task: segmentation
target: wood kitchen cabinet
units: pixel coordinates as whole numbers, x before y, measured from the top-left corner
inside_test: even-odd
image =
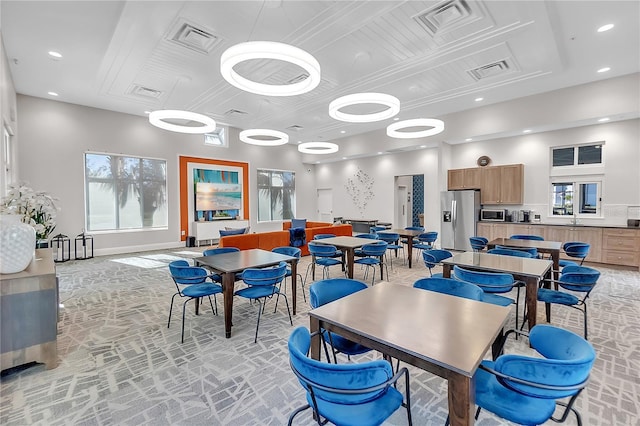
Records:
[[[521,164],[485,167],[482,170],[481,204],[523,204],[524,166]]]
[[[640,267],[640,230],[632,229],[618,229],[610,228],[603,230],[602,251],[602,262],[607,263],[621,265]]]
[[[602,248],[603,228],[595,227],[551,226],[547,226],[545,239],[552,241],[559,241],[563,243],[571,241],[576,241],[590,244],[589,254],[585,260],[587,262],[603,262],[602,257]],[[575,259],[567,256],[561,252],[561,258],[567,259],[576,261]]]
[[[482,181],[482,169],[478,167],[474,168],[456,169],[448,169],[448,190],[481,189]]]

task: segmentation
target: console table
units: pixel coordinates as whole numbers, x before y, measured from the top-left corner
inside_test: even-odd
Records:
[[[376,226],[378,222],[377,220],[367,219],[343,219],[343,223],[348,223],[352,225],[353,232],[358,233],[370,233],[370,226]]]
[[[54,262],[51,249],[37,249],[33,260],[24,271],[12,274],[0,274],[0,370],[2,370],[35,361],[45,364],[48,370],[57,367],[57,341],[58,289]]]
[[[226,227],[235,228],[245,228],[249,226],[249,220],[214,220],[212,221],[196,221],[192,223],[192,231],[198,246],[200,245],[200,241],[208,240],[210,241],[219,239],[220,237],[219,231]]]

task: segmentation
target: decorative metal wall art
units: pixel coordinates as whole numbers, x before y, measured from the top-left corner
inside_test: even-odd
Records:
[[[353,178],[348,178],[345,187],[353,202],[360,214],[361,218],[363,218],[366,207],[369,201],[373,199],[375,195],[372,189],[374,183],[374,179],[362,170],[358,168]]]

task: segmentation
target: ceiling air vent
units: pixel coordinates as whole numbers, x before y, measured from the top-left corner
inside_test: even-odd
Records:
[[[444,30],[447,30],[453,27],[461,24],[472,16],[471,9],[466,0],[447,0],[413,17],[417,22],[433,35]]]
[[[501,75],[510,72],[511,68],[507,60],[502,60],[493,63],[487,64],[477,68],[466,71],[476,80],[480,80]]]
[[[286,128],[287,130],[296,131],[296,132],[303,129],[303,127],[298,125],[293,125]]]
[[[305,73],[303,73],[287,81],[287,84],[294,84],[302,81],[308,78],[309,76],[309,74]]]
[[[230,109],[223,114],[227,116],[234,115],[245,115],[248,113],[243,111],[235,109]]]
[[[174,27],[170,34],[174,34],[168,38],[169,40],[194,51],[204,54],[209,54],[213,49],[221,40],[220,38],[205,30],[183,20],[180,20]]]
[[[134,85],[129,93],[137,96],[149,99],[159,99],[163,93],[162,91],[153,89],[139,85]]]

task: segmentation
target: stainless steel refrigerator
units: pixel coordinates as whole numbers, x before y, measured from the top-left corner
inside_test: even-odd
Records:
[[[451,249],[455,250],[468,251],[472,250],[469,240],[469,237],[476,235],[476,223],[479,217],[480,205],[480,191],[463,190],[465,191],[447,191],[441,192],[441,236],[440,240],[442,249]]]

